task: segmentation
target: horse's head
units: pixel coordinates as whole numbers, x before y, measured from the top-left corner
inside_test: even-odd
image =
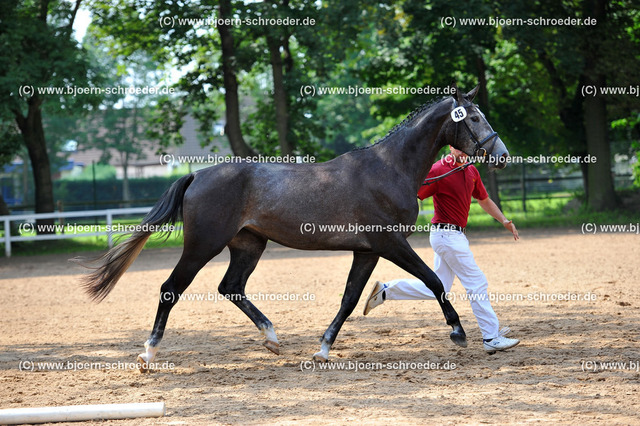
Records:
[[[503,169],[506,165],[509,154],[506,147],[498,135],[492,128],[479,108],[473,101],[478,91],[479,86],[463,95],[454,84],[455,92],[453,97],[451,117],[446,125],[445,129],[447,142],[452,146],[462,151],[479,162],[482,157],[491,169]]]

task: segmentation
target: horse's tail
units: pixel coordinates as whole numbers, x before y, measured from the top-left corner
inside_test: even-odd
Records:
[[[120,278],[126,271],[140,253],[146,242],[157,227],[168,224],[174,225],[182,215],[183,199],[186,190],[194,178],[192,173],[177,180],[165,192],[140,224],[140,229],[136,231],[124,242],[115,246],[103,255],[90,262],[100,263],[100,266],[92,266],[82,265],[95,270],[83,278],[83,286],[92,299],[98,302],[102,301],[112,290]],[[82,259],[76,258],[72,260],[82,264]]]

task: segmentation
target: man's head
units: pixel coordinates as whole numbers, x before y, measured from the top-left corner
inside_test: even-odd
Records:
[[[468,157],[467,154],[457,149],[450,145],[449,147],[450,149],[451,154],[453,157],[457,165],[461,165],[465,163],[466,163]]]

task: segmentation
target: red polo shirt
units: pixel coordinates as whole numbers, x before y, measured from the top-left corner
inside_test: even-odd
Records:
[[[475,166],[471,165],[460,171],[429,185],[423,185],[418,192],[418,198],[423,199],[433,196],[435,214],[430,222],[435,223],[446,223],[466,227],[471,203],[471,197],[481,200],[488,198],[488,194],[483,184],[479,173]],[[427,177],[429,178],[439,176],[457,167],[452,156],[448,155],[443,159],[436,162],[432,167]]]

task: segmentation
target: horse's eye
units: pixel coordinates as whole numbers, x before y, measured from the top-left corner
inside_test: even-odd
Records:
[[[479,123],[479,118],[476,116],[472,117],[471,118],[472,121],[477,123],[478,121]]]

